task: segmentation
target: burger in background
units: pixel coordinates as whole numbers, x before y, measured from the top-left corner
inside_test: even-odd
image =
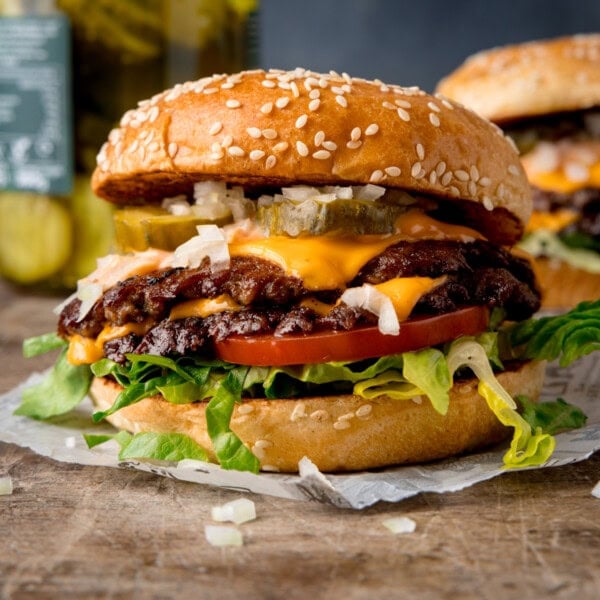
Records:
[[[533,214],[521,247],[537,257],[537,268],[543,291],[543,307],[551,309],[564,309],[584,300],[600,298],[600,34],[588,34],[503,47],[481,52],[471,57],[438,84],[438,92],[463,104],[499,125],[516,142],[533,191]]]

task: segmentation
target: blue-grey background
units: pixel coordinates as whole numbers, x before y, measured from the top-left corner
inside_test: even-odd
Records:
[[[600,0],[411,0],[261,0],[259,66],[289,69],[300,65],[318,71],[345,71],[354,76],[374,78],[403,85],[417,85],[431,92],[439,79],[455,68],[469,55],[479,50],[500,45],[576,33],[600,31]]]

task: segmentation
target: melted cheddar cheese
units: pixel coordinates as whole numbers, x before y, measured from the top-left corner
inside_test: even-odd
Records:
[[[395,278],[380,284],[373,286],[378,290],[387,296],[392,302],[399,321],[406,320],[421,297],[443,282],[445,277],[436,278],[436,279],[425,277],[407,277],[405,278]]]

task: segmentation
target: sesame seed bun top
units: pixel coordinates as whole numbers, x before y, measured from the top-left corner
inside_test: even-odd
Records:
[[[577,110],[600,106],[600,33],[531,42],[487,50],[471,56],[460,67],[439,82],[437,91],[469,107],[488,119],[500,122],[559,112]]]
[[[495,242],[510,244],[519,239],[531,211],[529,186],[515,149],[496,126],[443,97],[434,97],[414,87],[407,88],[330,73],[326,75],[298,69],[289,72],[257,70],[230,75],[217,75],[182,84],[139,103],[138,108],[127,112],[100,151],[92,182],[95,193],[113,203],[127,204],[153,202],[182,193],[191,194],[193,183],[205,179],[220,179],[247,186],[279,186],[299,183],[317,185],[377,184],[450,200],[466,221]]]

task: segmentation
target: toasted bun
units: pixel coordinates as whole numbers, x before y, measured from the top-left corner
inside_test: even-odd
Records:
[[[456,385],[451,391],[448,413],[444,416],[436,412],[426,398],[419,403],[381,398],[369,400],[353,395],[282,400],[247,400],[235,407],[230,426],[260,460],[262,469],[296,473],[299,460],[306,455],[323,472],[352,471],[406,463],[425,462],[462,453],[493,444],[505,438],[509,430],[500,424],[477,391],[477,381],[473,379]],[[132,432],[176,432],[188,435],[208,450],[211,445],[206,429],[205,411],[206,403],[174,405],[157,395],[120,410],[107,419],[117,427]],[[545,363],[532,362],[524,364],[516,370],[501,373],[498,378],[510,394],[524,394],[534,399],[538,397],[543,383]],[[91,395],[98,408],[103,410],[111,406],[122,388],[112,380],[95,378],[92,384]]]
[[[316,185],[342,185],[375,183],[452,200],[487,237],[502,243],[512,243],[522,234],[523,224],[529,219],[531,207],[527,180],[514,149],[499,129],[462,107],[414,88],[405,88],[333,74],[323,75],[299,69],[290,72],[261,70],[230,75],[220,75],[182,84],[140,103],[138,109],[127,112],[100,152],[92,183],[95,193],[111,202],[129,204],[153,202],[182,193],[191,196],[194,183],[204,179],[222,179],[249,187],[280,186],[301,183]]]
[[[592,273],[570,265],[559,259],[550,259],[542,257],[535,259],[536,275],[539,281],[542,292],[542,309],[561,310],[569,309],[584,301],[593,301],[600,298],[600,274]]]
[[[467,106],[492,121],[500,122],[533,116],[589,108],[600,105],[600,33],[532,42],[493,49],[475,54],[438,84],[438,92]]]

